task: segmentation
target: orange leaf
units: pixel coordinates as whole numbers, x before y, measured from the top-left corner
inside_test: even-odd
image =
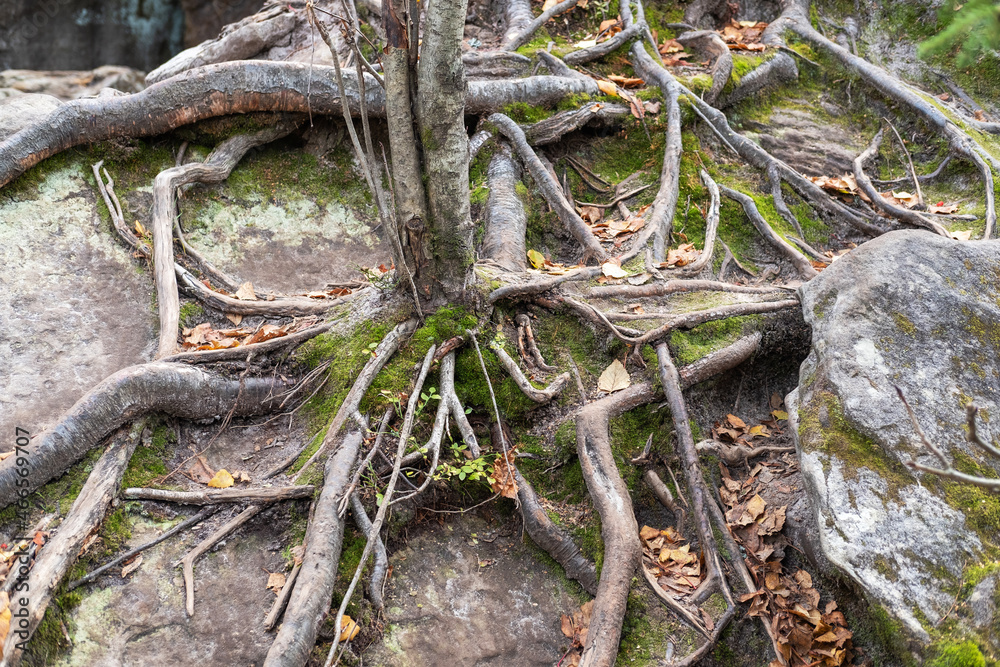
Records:
[[[617,87],[615,84],[608,81],[598,80],[597,84],[601,92],[606,95],[616,97],[618,96]]]

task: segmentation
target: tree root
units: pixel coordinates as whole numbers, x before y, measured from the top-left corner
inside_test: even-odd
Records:
[[[501,43],[505,44],[517,39],[519,35],[525,32],[532,23],[534,16],[528,0],[506,0],[504,11],[504,22],[505,32],[501,39]]]
[[[766,88],[779,85],[796,80],[798,76],[798,69],[792,56],[787,53],[780,53],[741,78],[738,85],[729,93],[718,100],[718,108],[727,108],[753,96]]]
[[[673,280],[636,286],[630,285],[615,285],[597,286],[589,288],[588,295],[598,298],[620,298],[633,299],[661,296],[699,291],[715,291],[729,293],[772,295],[777,292],[774,288],[740,285],[717,281],[686,279],[688,280]]]
[[[699,588],[692,595],[692,603],[699,604],[710,596],[713,589],[719,590],[728,604],[727,610],[715,624],[714,630],[706,643],[679,664],[692,664],[714,646],[726,625],[736,612],[736,606],[722,572],[718,549],[712,530],[707,504],[713,501],[703,478],[697,451],[690,428],[689,420],[678,373],[671,359],[666,343],[661,343],[656,346],[660,378],[671,412],[684,469],[700,546],[709,574]]]
[[[128,367],[114,373],[92,389],[64,414],[58,424],[42,434],[31,448],[31,474],[26,478],[19,477],[13,456],[0,463],[0,506],[6,506],[19,497],[23,489],[31,492],[64,472],[109,433],[131,420],[151,412],[161,412],[189,419],[217,418],[228,413],[239,416],[263,413],[275,408],[280,402],[280,395],[291,383],[278,377],[229,380],[195,367],[158,362]],[[29,482],[26,487],[17,483],[25,478]]]
[[[526,269],[526,243],[525,238],[527,219],[523,202],[516,191],[516,185],[519,181],[519,169],[512,157],[509,143],[501,141],[488,166],[487,179],[489,193],[486,208],[486,230],[482,245],[481,255],[507,271],[522,274]]]
[[[315,644],[318,629],[331,602],[343,542],[344,522],[338,512],[338,501],[346,489],[362,438],[361,430],[352,430],[339,439],[340,446],[327,460],[323,487],[307,526],[305,540],[305,549],[301,570],[289,597],[283,621],[265,659],[264,667],[300,667],[306,664]]]
[[[103,573],[130,559],[134,556],[162,542],[179,533],[204,521],[220,509],[216,506],[208,506],[200,512],[173,527],[154,539],[128,551],[102,566],[97,568],[83,577],[68,584],[66,590],[71,591],[78,587],[94,581]]]
[[[505,37],[503,44],[504,49],[510,51],[514,51],[528,42],[535,31],[551,19],[574,8],[577,4],[577,0],[564,0],[552,6],[536,18],[535,18],[521,31]]]
[[[643,474],[643,480],[653,493],[661,504],[675,515],[675,524],[679,532],[683,529],[685,516],[685,512],[679,503],[677,503],[669,489],[664,483],[658,474],[652,468],[648,468]]]
[[[298,576],[301,571],[302,563],[297,563],[293,568],[287,577],[285,583],[274,602],[268,614],[265,618],[264,623],[265,630],[269,631],[272,630],[286,607],[289,599],[293,590]]]
[[[173,234],[172,230],[176,214],[175,196],[178,189],[184,185],[197,182],[206,183],[219,183],[225,180],[242,157],[252,148],[285,136],[293,130],[297,124],[283,123],[250,135],[237,135],[219,144],[203,163],[191,163],[160,172],[155,179],[153,189],[153,209],[151,223],[153,238],[153,258],[160,326],[160,337],[157,356],[162,357],[175,353],[177,349],[179,314],[179,299],[174,271]]]
[[[524,133],[512,119],[500,113],[493,113],[488,119],[511,143],[547,201],[556,212],[561,222],[580,244],[583,248],[585,261],[592,258],[602,262],[607,259],[608,255],[590,229],[566,198],[559,185],[544,167],[533,149],[529,146]]]
[[[563,373],[556,377],[543,391],[534,387],[521,370],[516,361],[498,344],[494,342],[491,347],[510,376],[525,395],[534,402],[541,404],[546,404],[561,393],[571,378],[569,373]]]
[[[258,514],[263,508],[259,505],[250,505],[234,518],[222,526],[183,557],[179,563],[182,568],[185,586],[186,604],[186,612],[189,618],[194,615],[194,576],[193,565],[197,559],[221,540]]]
[[[752,198],[722,185],[721,190],[723,194],[737,202],[742,206],[747,216],[761,235],[775,248],[787,258],[796,270],[803,280],[808,280],[819,274],[806,257],[777,234],[759,212]]]
[[[518,489],[517,494],[525,530],[534,542],[562,566],[567,577],[578,581],[589,594],[596,595],[598,587],[595,566],[582,555],[573,540],[560,529],[550,518],[540,503],[537,495],[530,484],[515,466],[514,475]]]
[[[432,344],[426,355],[410,396],[400,433],[399,441],[391,475],[371,528],[368,532],[368,538],[351,582],[344,596],[335,618],[334,629],[339,630],[344,613],[377,540],[388,508],[392,502],[392,498],[399,475],[403,454],[408,444],[414,421],[417,404],[424,383],[434,357],[436,346]],[[336,574],[336,564],[339,559],[339,547],[325,567],[333,572],[330,583],[331,588]],[[340,635],[336,633],[325,664],[329,667],[336,653]],[[312,628],[312,635],[306,644],[310,650],[315,639],[315,627]],[[288,662],[288,666],[305,664],[305,654],[300,662]],[[323,599],[328,606],[331,593],[327,591]],[[277,639],[268,655],[270,659],[278,644]],[[285,664],[275,662],[274,667]],[[315,625],[322,619],[317,618]],[[269,667],[270,663],[265,663],[265,667]],[[341,538],[343,528],[341,523]]]
[[[218,489],[189,492],[152,488],[128,488],[123,493],[124,498],[132,500],[147,500],[199,506],[250,501],[260,504],[265,504],[284,500],[308,498],[312,496],[314,489],[313,485],[297,485],[299,486],[274,487],[251,489]]]
[[[0,143],[0,188],[46,158],[75,146],[116,138],[134,138],[164,134],[178,127],[214,117],[255,112],[305,113],[333,115],[341,113],[341,93],[335,83],[333,68],[305,63],[251,60],[221,63],[189,70],[132,95],[77,99],[59,106],[41,122],[26,127]],[[594,80],[539,76],[513,80],[489,81],[469,81],[465,113],[474,114],[487,113],[516,101],[537,105],[553,104],[567,96],[581,93],[598,94]],[[385,116],[385,95],[372,77],[366,84],[366,109],[373,116]],[[350,72],[344,72],[345,89],[352,114],[361,114],[357,80]]]
[[[357,492],[350,493],[352,513],[358,528],[368,539],[375,539],[375,559],[369,583],[369,597],[377,611],[384,611],[384,598],[382,592],[382,587],[388,571],[388,558],[385,546],[381,538],[377,533],[373,534],[373,524],[369,518]]]
[[[929,230],[950,239],[950,233],[940,224],[920,214],[919,212],[890,204],[877,191],[864,171],[864,165],[877,154],[883,135],[883,130],[880,129],[866,150],[861,153],[853,162],[854,173],[858,186],[869,198],[873,206],[888,215],[903,222]]]
[[[644,23],[635,23],[605,41],[593,46],[574,51],[563,57],[563,61],[569,65],[580,65],[603,57],[635,39],[641,39],[643,31],[648,28]]]
[[[714,440],[702,440],[696,444],[696,448],[699,453],[708,453],[716,456],[725,464],[731,466],[741,465],[755,457],[772,453],[779,453],[796,451],[794,447],[773,446],[748,447],[740,445],[731,445]]]
[[[719,34],[713,30],[704,30],[684,33],[678,36],[677,41],[687,48],[689,46],[709,56],[713,59],[710,72],[712,80],[712,86],[704,95],[705,101],[709,104],[715,104],[732,75],[733,67],[733,59],[728,47]]]
[[[372,358],[368,360],[337,412],[327,431],[322,444],[301,468],[295,480],[304,473],[311,464],[328,449],[331,443],[339,441],[339,433],[349,419],[354,419],[364,395],[377,374],[398,348],[403,338],[411,333],[416,327],[416,321],[409,320],[398,325],[379,343]],[[282,472],[296,461],[309,445],[307,444],[263,475],[262,479],[269,479]]]
[[[589,125],[610,126],[619,123],[631,115],[629,108],[623,105],[615,104],[595,104],[591,103],[578,109],[559,112],[549,117],[533,124],[524,129],[526,140],[531,146],[547,145],[560,141],[565,135]]]
[[[534,366],[541,371],[546,372],[552,372],[558,370],[557,367],[548,365],[545,361],[535,341],[530,319],[527,314],[522,313],[516,316],[515,321],[518,327],[518,346],[522,357],[526,362]]]
[[[710,195],[710,202],[706,216],[705,243],[699,257],[688,265],[678,269],[668,269],[664,271],[668,275],[697,275],[710,263],[714,254],[714,246],[717,235],[720,217],[720,201],[719,186],[703,168],[700,172],[700,176]]]
[[[973,138],[961,129],[941,111],[914,90],[880,68],[829,40],[811,27],[809,19],[809,0],[792,0],[784,12],[794,18],[788,25],[800,37],[838,60],[847,71],[857,74],[874,89],[905,107],[920,117],[941,134],[948,143],[953,152],[966,158],[974,164],[979,172],[985,189],[986,208],[984,240],[990,238],[996,223],[996,211],[993,175],[986,160],[987,153]]]
[[[39,553],[30,572],[25,586],[16,590],[31,591],[18,599],[11,598],[12,618],[27,618],[27,626],[12,623],[3,645],[1,667],[17,667],[23,655],[22,648],[39,625],[60,581],[76,560],[87,537],[100,523],[116,494],[120,480],[139,441],[141,434],[134,431],[126,435],[114,439],[96,464],[64,521]]]

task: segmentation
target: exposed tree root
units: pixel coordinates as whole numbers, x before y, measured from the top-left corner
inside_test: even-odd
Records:
[[[194,563],[197,559],[221,540],[258,514],[263,508],[259,505],[250,505],[239,514],[221,527],[185,555],[179,563],[182,568],[185,586],[186,606],[186,612],[189,617],[194,615],[194,573],[193,569]]]
[[[328,449],[333,442],[339,442],[339,433],[350,419],[357,421],[358,408],[365,393],[377,374],[398,348],[404,337],[408,336],[416,327],[416,322],[411,319],[398,325],[379,343],[372,358],[368,360],[342,404],[328,429],[323,442],[317,450],[301,468],[296,480],[312,463]],[[307,444],[263,475],[263,479],[268,479],[282,472],[296,461],[309,445]]]
[[[749,98],[767,88],[774,87],[798,79],[798,69],[792,56],[787,53],[780,53],[741,78],[738,85],[729,93],[724,95],[718,102],[719,108],[727,108]]]
[[[600,58],[611,53],[619,48],[635,39],[641,39],[643,31],[648,28],[644,23],[635,23],[605,41],[593,46],[581,49],[570,53],[563,57],[563,61],[569,65],[580,65]]]
[[[151,221],[154,248],[153,256],[160,326],[160,337],[157,356],[161,357],[176,353],[177,347],[179,312],[179,299],[174,270],[173,229],[176,213],[175,196],[178,189],[184,185],[197,182],[206,183],[218,183],[225,180],[242,157],[253,147],[267,143],[286,135],[295,129],[295,124],[283,123],[250,135],[237,135],[219,144],[203,163],[193,163],[168,169],[157,175],[153,188],[153,209]]]
[[[903,222],[927,229],[950,239],[950,233],[941,225],[916,211],[893,205],[886,201],[875,188],[864,171],[865,164],[877,154],[883,135],[883,130],[880,129],[866,150],[861,153],[853,162],[854,174],[859,187],[869,198],[873,206],[888,215]]]
[[[608,126],[618,123],[630,116],[631,112],[628,107],[617,104],[595,104],[591,103],[578,109],[559,112],[547,118],[537,122],[524,129],[525,136],[528,143],[533,146],[546,145],[558,142],[566,135],[589,125]]]
[[[710,194],[710,201],[706,215],[705,243],[699,257],[688,265],[678,269],[668,269],[664,271],[668,275],[697,275],[711,262],[714,252],[714,246],[718,230],[720,217],[720,200],[719,187],[704,168],[700,172],[700,176]]]
[[[558,370],[557,367],[548,365],[545,361],[535,341],[530,318],[527,314],[522,313],[516,316],[515,321],[518,327],[518,345],[522,358],[529,364],[544,372],[551,372]]]
[[[291,499],[299,499],[311,497],[314,490],[313,485],[300,485],[296,486],[241,489],[235,488],[188,492],[153,488],[129,488],[124,490],[123,495],[126,499],[159,501],[190,505],[208,505],[251,501],[258,504],[264,504]]]
[[[652,283],[637,286],[629,285],[608,285],[591,287],[588,291],[589,295],[598,298],[639,298],[661,296],[699,291],[715,291],[727,293],[770,295],[776,294],[776,290],[772,288],[742,285],[716,281],[687,279]]]
[[[324,485],[306,529],[305,548],[301,570],[290,595],[281,625],[264,662],[265,667],[300,667],[306,664],[315,643],[318,629],[330,605],[343,542],[344,520],[339,516],[338,502],[347,487],[362,438],[361,430],[351,430],[339,439],[340,447],[328,458],[325,469]]]
[[[580,244],[584,248],[584,260],[594,259],[602,262],[609,257],[591,230],[578,214],[573,206],[566,198],[560,186],[544,166],[528,143],[523,132],[515,122],[503,114],[496,113],[489,116],[488,121],[497,127],[500,132],[510,141],[533,179],[548,203],[556,212],[561,222]]]
[[[72,147],[114,138],[155,136],[204,119],[258,111],[334,115],[341,112],[341,92],[334,83],[333,68],[290,62],[272,62],[255,60],[220,63],[190,70],[131,95],[78,99],[61,105],[40,123],[28,126],[0,143],[0,188],[46,158]],[[540,76],[514,80],[469,82],[465,109],[470,114],[486,113],[516,101],[532,104],[552,104],[569,95],[581,93],[598,94],[596,83],[588,79]],[[366,85],[366,109],[373,116],[385,116],[385,95],[372,78]],[[345,88],[352,114],[361,114],[357,78],[345,71]]]
[[[716,456],[724,463],[729,466],[742,465],[752,458],[766,454],[790,452],[795,451],[795,447],[771,446],[763,446],[751,448],[740,445],[731,445],[714,440],[702,440],[696,444],[696,448],[699,453],[708,453]]]
[[[721,189],[722,193],[740,204],[758,232],[791,263],[800,276],[805,280],[815,277],[818,273],[806,257],[777,234],[759,212],[752,198],[722,185]]]
[[[139,546],[129,550],[104,565],[97,568],[83,577],[67,584],[66,590],[71,591],[78,587],[94,581],[103,573],[130,559],[134,556],[162,542],[179,533],[204,521],[220,509],[216,506],[208,506],[197,514],[189,518],[163,533],[158,537]]]
[[[526,271],[526,245],[525,236],[527,220],[523,202],[516,191],[516,185],[519,181],[519,167],[512,158],[510,146],[506,141],[500,141],[488,167],[487,180],[489,187],[489,194],[486,206],[486,231],[482,246],[481,255],[507,271],[517,273]]]
[[[530,22],[523,29],[518,32],[505,37],[503,44],[503,48],[509,51],[514,51],[528,42],[535,31],[551,19],[574,8],[577,4],[578,0],[564,0],[552,6]]]
[[[718,589],[726,600],[728,606],[726,611],[716,623],[708,642],[679,664],[692,664],[714,646],[729,620],[734,616],[736,607],[721,568],[719,553],[712,530],[708,504],[713,501],[703,478],[700,463],[690,427],[689,419],[678,374],[665,343],[660,343],[656,348],[659,365],[660,380],[667,398],[675,428],[689,494],[691,498],[692,512],[698,534],[699,544],[709,573],[702,585],[692,596],[692,603],[697,604],[706,599],[713,589]]]
[[[387,574],[389,565],[387,552],[381,537],[373,531],[373,524],[369,518],[357,492],[350,493],[352,513],[359,530],[369,539],[375,539],[375,559],[369,583],[369,597],[375,608],[379,611],[384,611],[384,600],[382,592],[382,587]]]
[[[588,593],[596,595],[598,587],[595,566],[582,555],[573,540],[560,529],[549,517],[533,488],[515,466],[514,474],[518,489],[517,493],[522,518],[526,531],[533,541],[563,567],[566,576],[579,582]]]
[[[297,563],[286,577],[286,581],[274,602],[268,614],[265,618],[264,623],[265,630],[269,631],[272,630],[284,611],[295,585],[298,576],[301,571],[302,563]]]
[[[17,589],[31,592],[22,596],[11,596],[12,620],[3,647],[1,667],[17,667],[24,652],[17,646],[24,646],[39,625],[59,583],[77,558],[86,539],[99,524],[117,492],[119,481],[142,434],[134,432],[114,439],[97,463],[62,524],[39,553],[29,574],[25,587]],[[26,625],[14,619],[26,618]]]
[[[19,487],[31,492],[64,472],[109,433],[131,420],[151,412],[160,412],[190,419],[216,418],[230,413],[236,416],[259,414],[274,409],[280,402],[280,394],[291,384],[277,377],[229,380],[196,367],[159,362],[129,367],[114,373],[91,390],[65,413],[57,425],[43,433],[32,446],[31,474],[25,478],[19,476],[12,457],[0,463],[0,506],[8,505],[20,496]],[[28,486],[17,484],[26,479]]]
[[[729,49],[718,33],[714,29],[682,33],[676,40],[686,47],[691,47],[709,56],[712,60],[711,70],[712,86],[704,95],[705,101],[709,104],[715,104],[732,75],[733,65],[733,59]]]
[[[375,518],[369,531],[365,546],[351,582],[344,596],[335,618],[334,626],[335,630],[340,628],[343,615],[360,578],[362,572],[374,548],[384,521],[386,512],[391,503],[400,471],[403,454],[408,444],[414,421],[417,405],[422,388],[434,357],[436,346],[432,344],[426,355],[410,396],[400,433],[399,441],[391,475]],[[336,554],[327,561],[327,569],[333,572],[330,583],[331,587],[336,574],[336,564],[339,559],[339,547]],[[326,662],[327,667],[331,664],[335,656],[339,642],[339,635],[335,634]],[[315,629],[307,645],[310,650],[315,639]],[[325,592],[325,605],[329,604],[330,592]],[[277,645],[277,639],[269,654],[269,660]],[[291,665],[300,665],[305,663],[304,659],[300,662],[287,663]],[[317,619],[316,626],[321,619]]]
[[[653,468],[648,468],[643,474],[643,480],[653,493],[661,504],[675,515],[676,526],[678,531],[683,530],[685,514],[683,507],[674,499],[673,495]]]
[[[558,376],[543,390],[535,388],[521,370],[516,361],[498,344],[494,342],[491,347],[501,363],[522,392],[533,401],[540,404],[546,404],[560,394],[571,378],[569,373],[563,373]]]
[[[809,0],[789,0],[784,13],[793,17],[788,26],[802,38],[837,59],[845,69],[858,75],[873,88],[902,105],[923,119],[947,141],[952,151],[971,161],[979,171],[985,190],[986,209],[984,239],[990,239],[996,222],[996,212],[993,174],[987,162],[988,154],[973,138],[961,129],[946,115],[914,90],[875,65],[834,43],[812,28],[809,19]]]
[[[517,38],[520,34],[524,33],[531,24],[534,17],[528,0],[507,0],[504,4],[504,20],[505,32],[501,39],[501,43],[505,44],[511,42]]]

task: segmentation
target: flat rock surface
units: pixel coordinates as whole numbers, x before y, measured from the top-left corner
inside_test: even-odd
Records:
[[[433,520],[424,530],[409,539],[407,546],[389,555],[393,572],[391,590],[386,597],[386,624],[384,641],[364,654],[364,664],[399,667],[433,667],[451,665],[550,667],[558,662],[569,644],[560,631],[560,616],[578,609],[583,599],[573,597],[581,590],[575,582],[568,582],[554,563],[543,565],[534,546],[522,543],[516,521],[489,524],[477,516],[453,515],[440,524]]]
[[[968,490],[930,475],[914,474],[904,465],[914,458],[925,465],[941,465],[923,448],[893,385],[902,389],[925,432],[959,467],[995,477],[1000,465],[965,440],[965,406],[973,400],[987,416],[979,423],[989,440],[996,429],[984,421],[1000,409],[1000,335],[996,334],[1000,313],[1000,245],[996,242],[958,242],[920,231],[892,232],[857,248],[800,288],[805,318],[813,328],[813,347],[801,370],[799,387],[788,400],[796,427],[802,474],[812,502],[824,555],[918,637],[927,637],[925,628],[950,612],[965,569],[983,560],[983,544],[976,529],[981,504],[968,502]]]
[[[90,166],[77,159],[64,168],[48,172],[36,187],[8,186],[0,207],[0,343],[0,423],[38,433],[53,422],[88,390],[116,370],[149,360],[156,343],[156,318],[153,306],[152,281],[111,233],[110,223],[101,220],[94,189],[85,178]]]

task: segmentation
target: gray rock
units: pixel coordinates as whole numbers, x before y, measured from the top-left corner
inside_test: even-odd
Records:
[[[142,91],[145,86],[143,72],[128,67],[118,66],[102,66],[92,70],[7,70],[0,73],[0,88],[25,93],[43,93],[64,100],[68,100],[99,95],[106,89],[114,89],[123,93],[133,93]]]
[[[852,171],[852,160],[862,149],[860,141],[844,129],[808,111],[795,108],[775,108],[766,124],[756,123],[747,123],[747,127],[753,131],[747,135],[752,137],[765,149],[800,172],[810,176],[833,176]]]
[[[60,100],[50,95],[38,94],[17,94],[0,99],[0,142],[26,126],[42,119],[61,104]]]
[[[510,665],[547,667],[557,663],[569,642],[560,632],[560,616],[578,610],[580,603],[568,594],[569,588],[581,590],[566,580],[557,566],[543,566],[521,541],[515,527],[509,525],[502,531],[476,517],[461,515],[442,526],[432,523],[433,527],[407,542],[407,547],[392,554],[392,589],[386,600],[386,628],[383,642],[364,653],[364,664],[398,667],[416,667],[446,665],[506,666]]]
[[[989,417],[1000,409],[1000,327],[1000,242],[957,242],[917,230],[889,233],[856,249],[800,288],[805,319],[813,328],[813,347],[801,369],[799,386],[786,401],[795,427],[803,477],[812,502],[822,551],[828,560],[855,581],[871,600],[884,606],[915,638],[927,640],[929,628],[950,611],[965,570],[984,561],[983,539],[995,540],[995,527],[983,528],[983,521],[966,508],[979,506],[980,492],[946,484],[935,476],[912,473],[904,464],[913,459],[930,466],[938,463],[924,449],[893,386],[901,387],[928,437],[945,451],[951,460],[993,476],[1000,468],[1000,460],[991,460],[964,439],[965,404],[974,400]],[[993,613],[958,610],[959,617],[995,645],[999,638],[982,625]],[[990,425],[979,423],[988,438]]]

